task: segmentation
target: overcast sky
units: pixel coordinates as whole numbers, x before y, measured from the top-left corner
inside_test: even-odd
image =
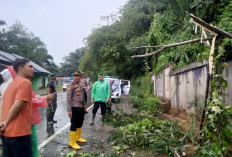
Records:
[[[64,56],[76,49],[84,46],[83,39],[90,34],[92,29],[104,24],[100,19],[101,16],[111,15],[109,14],[113,13],[117,13],[122,6],[128,1],[126,0],[0,0],[0,20],[4,20],[9,27],[17,20],[21,22],[31,32],[32,32],[42,40],[46,45],[49,53],[53,56],[55,63],[59,64],[62,60]]]

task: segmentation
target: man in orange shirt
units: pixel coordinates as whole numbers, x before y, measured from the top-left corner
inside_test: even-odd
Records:
[[[11,82],[5,91],[2,98],[0,105],[0,131],[2,135],[3,149],[3,157],[9,157],[7,156],[18,157],[32,157],[31,133],[32,105],[31,107],[32,99],[32,85],[30,79],[34,73],[33,67],[28,59],[20,59],[15,61],[13,67],[18,75],[16,79]]]

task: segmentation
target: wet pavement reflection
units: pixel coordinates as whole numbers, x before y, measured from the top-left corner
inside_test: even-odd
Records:
[[[57,109],[55,113],[54,120],[57,120],[57,123],[52,124],[48,125],[47,124],[46,114],[47,108],[40,108],[41,119],[41,123],[37,125],[38,143],[39,144],[40,144],[49,137],[51,136],[57,131],[64,126],[69,122],[69,118],[67,114],[66,107],[67,109],[66,98],[66,92],[61,92],[63,93],[58,93],[57,102]]]
[[[67,101],[66,97],[67,93],[65,92],[60,92],[62,93],[58,93],[57,102],[57,109],[55,113],[54,120],[55,120],[58,122],[53,124],[47,125],[47,121],[46,114],[47,108],[40,108],[41,119],[41,123],[37,125],[38,142],[38,146],[39,145],[44,141],[51,136],[56,132],[62,128],[68,123],[69,123],[70,119],[68,116],[67,111]],[[90,106],[90,92],[88,95],[88,102],[87,106]]]

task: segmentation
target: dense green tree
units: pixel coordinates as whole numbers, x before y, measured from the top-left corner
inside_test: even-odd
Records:
[[[208,59],[209,55],[209,49],[201,43],[195,43],[166,49],[159,54],[147,58],[133,59],[129,56],[153,52],[158,48],[136,49],[134,50],[130,47],[145,45],[164,45],[201,37],[201,31],[194,32],[194,24],[189,22],[190,17],[186,13],[186,11],[192,13],[207,22],[232,33],[232,0],[129,0],[125,6],[120,10],[120,14],[118,20],[112,19],[113,23],[93,30],[86,40],[86,53],[75,62],[81,70],[85,71],[93,80],[97,79],[96,74],[102,72],[108,75],[115,75],[125,79],[141,78],[137,76],[145,75],[150,76],[146,72],[158,73],[162,71],[163,67],[170,62],[174,63],[174,68],[178,68],[196,61],[199,58],[204,59]],[[195,148],[196,156],[231,156],[229,152],[231,144],[231,108],[225,105],[222,99],[224,94],[218,95],[221,90],[227,86],[226,82],[222,81],[222,85],[218,80],[223,76],[215,73],[211,82],[211,88],[216,91],[211,94],[212,101],[209,106],[217,107],[218,111],[213,115],[211,111],[207,113],[209,116],[207,122],[210,127],[206,128],[206,134],[202,135],[206,140]],[[216,58],[219,62],[213,63],[219,67],[218,70],[222,72],[222,66],[228,66],[226,63],[222,64],[226,59],[223,57],[231,57],[232,43],[231,39],[225,39],[217,51]],[[221,110],[220,107],[224,107],[223,114],[220,114]],[[220,102],[223,105],[219,106]],[[216,122],[217,126],[213,123]],[[70,64],[68,69],[70,69]]]
[[[9,29],[5,29],[3,28],[0,32],[0,50],[10,53],[14,53],[21,56],[25,57],[29,59],[49,70],[51,70],[51,72],[56,72],[58,68],[53,61],[53,59],[51,55],[49,55],[46,47],[45,43],[41,41],[39,37],[36,36],[32,33],[28,31],[28,29],[19,22],[15,22]],[[0,24],[4,25],[5,23],[4,21],[0,22]]]
[[[128,79],[133,78],[142,74],[145,72],[145,67],[143,59],[139,59],[135,62],[130,56],[134,54],[134,50],[130,49],[131,46],[136,46],[132,44],[141,45],[146,43],[146,39],[144,34],[148,31],[153,18],[155,3],[157,1],[143,0],[145,1],[137,0],[130,0],[120,11],[119,19],[112,24],[93,30],[92,34],[88,37],[86,43],[88,48],[87,52],[80,62],[80,69],[87,72],[90,76],[95,77],[99,72],[103,72],[107,75],[114,75]],[[159,9],[162,10],[166,5],[159,5]],[[135,53],[144,53],[144,51],[138,51]]]
[[[192,13],[196,15],[210,23],[217,24],[230,32],[231,28],[224,25],[230,26],[232,24],[225,19],[231,18],[229,0],[221,1],[223,0],[163,0],[129,0],[119,11],[118,15],[110,16],[104,18],[108,21],[114,21],[112,23],[93,30],[91,34],[86,39],[86,53],[78,62],[79,69],[86,72],[90,76],[95,78],[98,72],[103,72],[107,75],[115,75],[120,77],[129,79],[138,77],[150,71],[156,72],[160,72],[165,64],[173,61],[175,68],[177,68],[196,61],[201,54],[206,51],[204,45],[200,43],[191,44],[165,50],[160,55],[142,59],[132,59],[130,56],[137,54],[142,54],[155,51],[157,49],[131,49],[131,47],[145,45],[161,45],[173,43],[200,37],[200,30],[196,35],[193,28],[193,24],[189,23],[189,18],[186,12]]]
[[[6,25],[6,22],[2,20],[0,20],[0,27],[2,25]]]
[[[86,52],[86,48],[78,48],[80,49],[76,49],[73,53],[72,51],[68,56],[64,57],[64,61],[62,64],[61,62],[60,75],[68,75],[72,74],[75,71],[79,70],[79,62],[81,58]]]

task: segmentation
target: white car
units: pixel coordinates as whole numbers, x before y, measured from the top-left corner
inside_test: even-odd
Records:
[[[121,95],[128,95],[130,90],[130,81],[128,80],[119,79],[118,77],[106,76],[105,75],[105,80],[108,82],[111,87],[112,91],[111,98],[114,99],[120,98]]]
[[[64,81],[62,87],[64,92],[67,90],[68,86],[69,85],[73,82],[71,81]]]

